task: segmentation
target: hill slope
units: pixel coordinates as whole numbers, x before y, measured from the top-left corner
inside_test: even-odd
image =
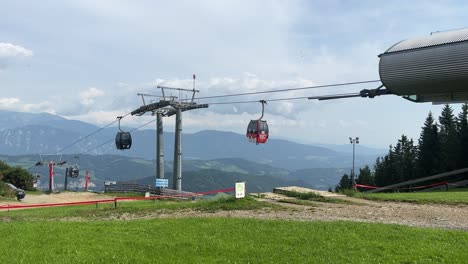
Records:
[[[270,190],[274,187],[288,185],[296,185],[325,190],[336,185],[346,169],[322,168],[292,171],[241,159],[225,159],[211,160],[184,160],[183,165],[183,190],[199,191],[210,190],[222,187],[232,187],[233,183],[239,180],[246,181],[249,185],[249,191],[261,191]],[[122,156],[108,155],[84,155],[79,159],[80,177],[76,179],[69,179],[69,186],[71,190],[75,189],[79,190],[83,189],[85,170],[89,171],[91,175],[91,188],[97,190],[102,190],[104,181],[130,181],[154,185],[155,175],[155,161]],[[40,175],[40,187],[46,190],[48,182],[48,170],[47,166],[31,167],[39,158],[33,154],[26,156],[0,156],[0,159],[14,166],[30,167],[30,172]],[[69,161],[65,166],[55,166],[55,184],[57,189],[63,189],[65,168],[73,164],[75,158],[71,155],[63,155],[61,159]],[[165,177],[172,180],[172,162],[165,162]]]

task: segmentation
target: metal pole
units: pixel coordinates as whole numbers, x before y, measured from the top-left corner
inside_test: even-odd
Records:
[[[65,192],[67,190],[67,186],[68,178],[69,168],[66,168],[65,177],[64,188]]]
[[[156,178],[164,178],[164,152],[163,131],[163,118],[162,113],[158,112],[156,113],[157,119],[157,144],[156,142],[157,147],[156,151],[157,155],[156,160]]]
[[[53,190],[53,178],[54,174],[53,167],[53,162],[50,161],[49,164],[49,192],[52,192]]]
[[[355,182],[355,145],[356,141],[357,140],[353,139],[353,158],[352,175],[352,183],[354,191],[356,189]]]
[[[182,121],[182,112],[180,108],[176,108],[176,115],[175,138],[174,153],[173,176],[173,188],[176,190],[181,191],[182,189],[182,176],[181,169],[182,171],[181,160],[181,155],[182,157],[181,148],[181,143]]]

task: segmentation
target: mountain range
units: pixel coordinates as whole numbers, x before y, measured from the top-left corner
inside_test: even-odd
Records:
[[[92,136],[86,137],[91,133],[99,129],[99,127],[84,122],[66,119],[62,117],[46,113],[35,114],[6,111],[0,111],[0,154],[8,155],[45,154],[55,153],[63,148],[80,139],[85,139],[59,153],[72,154],[117,155],[151,160],[155,158],[155,146],[156,142],[154,129],[137,130],[132,133],[133,144],[131,150],[121,151],[116,150],[113,140],[118,130],[114,128],[105,128]],[[329,148],[350,150],[350,146],[331,145],[328,149],[326,145],[318,146],[302,144],[282,139],[276,139],[272,134],[267,144],[256,145],[247,141],[244,135],[228,132],[206,130],[195,133],[182,135],[182,151],[184,160],[194,159],[207,160],[225,158],[241,158],[246,160],[292,170],[315,168],[338,168],[351,167],[352,161],[352,155],[347,151],[337,151]],[[358,145],[356,149],[356,167],[374,163],[376,158],[386,151]],[[173,159],[174,143],[174,133],[165,131],[164,136],[165,160],[169,161]],[[103,141],[110,143],[102,145]]]
[[[104,181],[127,181],[154,185],[155,175],[155,149],[156,141],[154,129],[138,130],[132,132],[133,143],[131,150],[121,151],[115,149],[114,140],[118,128],[112,127],[100,128],[94,125],[46,113],[38,114],[0,111],[0,159],[10,164],[29,168],[31,172],[40,175],[40,187],[45,190],[48,183],[48,173],[47,166],[33,166],[37,161],[66,160],[68,165],[55,167],[55,184],[58,189],[63,188],[65,168],[70,165],[80,165],[82,175],[77,179],[69,179],[69,189],[83,189],[85,169],[91,172],[91,188],[99,191],[103,189]],[[219,188],[230,188],[236,180],[247,181],[249,192],[270,191],[274,187],[288,185],[298,185],[323,190],[334,187],[344,173],[349,173],[352,163],[351,145],[313,145],[301,144],[283,139],[277,139],[272,134],[266,144],[255,145],[247,141],[244,135],[228,132],[206,130],[195,133],[182,135],[183,177],[183,189],[189,191],[204,191]],[[165,176],[171,182],[174,145],[174,132],[164,132]],[[382,155],[386,151],[358,145],[356,149],[356,167],[373,163],[378,156]]]

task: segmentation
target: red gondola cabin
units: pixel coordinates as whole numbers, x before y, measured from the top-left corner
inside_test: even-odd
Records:
[[[249,141],[258,144],[264,143],[268,140],[269,134],[269,130],[267,122],[264,120],[251,120],[248,126],[246,135]]]

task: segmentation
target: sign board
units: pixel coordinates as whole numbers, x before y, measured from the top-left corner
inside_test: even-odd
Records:
[[[168,187],[168,179],[158,179],[160,178],[156,179],[155,186],[158,187]]]
[[[235,186],[236,199],[237,198],[244,198],[245,196],[245,182],[237,182]]]
[[[105,183],[103,184],[108,185],[116,185],[116,181],[105,181]]]

